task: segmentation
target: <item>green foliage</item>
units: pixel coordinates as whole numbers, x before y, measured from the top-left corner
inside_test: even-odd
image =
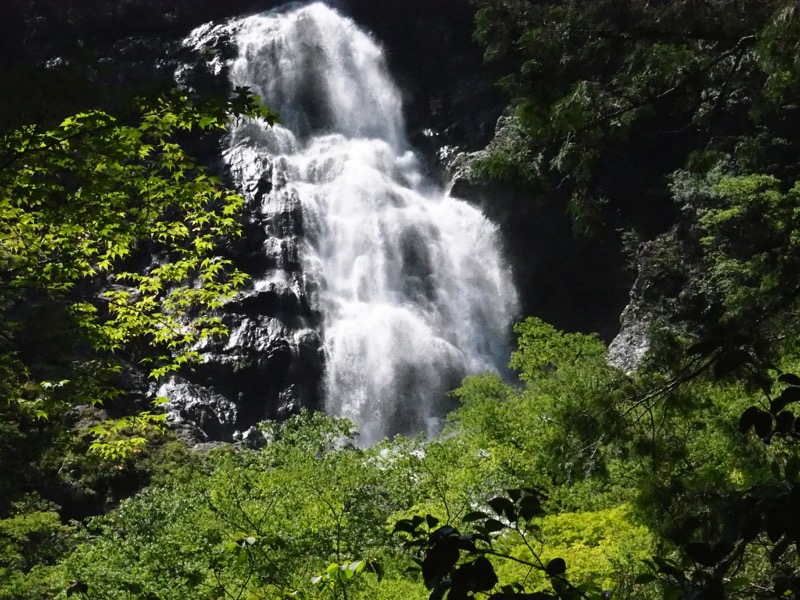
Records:
[[[795,4],[781,0],[750,2],[719,0],[652,2],[645,0],[559,0],[551,2],[476,0],[476,37],[485,47],[485,55],[505,76],[500,82],[512,98],[513,112],[480,165],[488,175],[527,181],[549,199],[566,200],[581,229],[605,225],[635,227],[651,234],[673,215],[667,177],[675,170],[687,166],[694,151],[732,151],[752,171],[796,179],[797,167],[785,159],[796,155],[800,139],[789,123],[797,120],[798,65],[794,59],[799,37]]]
[[[364,559],[351,562],[333,563],[326,568],[324,572],[311,578],[311,583],[317,587],[320,593],[335,598],[340,595],[339,590],[344,590],[363,573],[368,572],[375,573],[379,582],[382,578],[383,570],[379,562],[373,559]],[[286,598],[299,597],[295,593],[286,594]],[[342,591],[341,595],[346,596],[346,592]]]
[[[70,530],[62,524],[57,512],[25,512],[0,521],[0,535],[3,545],[2,554],[4,567],[9,570],[16,570],[27,571],[40,563],[50,563],[64,550],[58,546],[63,542],[62,536]]]
[[[692,238],[696,240],[703,277],[688,286],[685,295],[694,295],[693,302],[704,302],[709,308],[703,316],[702,323],[692,324],[692,330],[703,332],[707,338],[730,338],[738,333],[738,345],[749,343],[749,350],[755,359],[773,359],[767,352],[780,349],[780,345],[767,341],[779,332],[784,335],[796,328],[796,309],[800,255],[795,225],[800,214],[800,187],[795,183],[786,192],[780,181],[772,176],[754,174],[734,176],[715,171],[705,178],[682,174],[677,175],[673,186],[676,196],[692,219]]]
[[[486,511],[473,511],[463,516],[464,527],[470,532],[465,533],[449,525],[439,526],[439,521],[431,515],[401,520],[394,526],[394,533],[403,535],[406,548],[414,555],[431,599],[444,598],[451,600],[485,597],[496,599],[557,598],[606,598],[610,592],[602,590],[597,584],[604,577],[619,576],[620,564],[611,564],[612,559],[632,563],[645,557],[650,549],[649,535],[644,528],[627,524],[624,509],[582,515],[568,514],[551,517],[544,516],[542,492],[534,489],[511,489],[505,495],[488,499]],[[562,550],[579,565],[578,570],[571,567],[573,563],[562,558]],[[555,546],[543,545],[551,535],[557,541]]]
[[[551,490],[544,507],[554,514],[542,518],[535,535],[547,545],[537,551],[540,562],[562,557],[570,567],[570,581],[602,583],[622,596],[649,597],[659,589],[668,594],[712,593],[722,585],[727,593],[741,593],[750,585],[792,590],[795,555],[785,553],[796,525],[786,502],[793,497],[799,462],[793,406],[800,397],[793,389],[800,381],[786,373],[765,398],[763,392],[744,383],[720,382],[706,362],[676,374],[655,370],[633,375],[622,374],[605,365],[601,346],[590,338],[560,333],[533,319],[518,328],[522,341],[513,361],[526,385],[522,390],[509,387],[494,377],[472,378],[457,392],[464,405],[451,416],[451,435],[484,452],[498,471],[514,475],[519,485],[535,483]],[[546,585],[547,577],[534,578],[514,559],[495,568],[501,581]],[[502,547],[508,555],[526,562],[524,545],[512,544]],[[599,539],[581,521],[603,524]],[[658,557],[642,562],[655,548],[655,539],[662,544]],[[768,445],[740,433],[754,430]]]
[[[516,325],[514,329],[518,336],[518,350],[512,353],[510,366],[519,371],[521,380],[530,383],[550,372],[577,366],[585,369],[590,364],[603,364],[605,347],[596,337],[582,334],[568,334],[557,330],[553,326],[533,317],[530,317],[523,322]]]
[[[717,154],[707,172],[678,171],[672,178],[672,192],[683,213],[682,225],[648,244],[639,288],[646,290],[637,301],[641,306],[637,309],[650,323],[651,350],[646,368],[672,378],[677,384],[710,370],[716,378],[736,378],[770,393],[776,364],[795,355],[798,329],[798,251],[794,225],[798,209],[798,191],[795,182],[782,182],[775,176],[740,172],[740,166],[729,158]]]
[[[622,375],[605,363],[605,347],[593,336],[563,333],[537,319],[530,318],[515,327],[519,337],[519,349],[513,354],[511,365],[520,370],[520,378],[527,384],[524,390],[513,389],[493,377],[467,379],[464,386],[455,392],[464,405],[450,417],[460,436],[492,455],[504,471],[517,477],[516,486],[525,482],[549,487],[575,483],[591,473],[604,473],[615,458],[606,454],[603,440],[609,432],[620,430],[619,414],[614,409],[614,403],[622,403],[632,384]]]
[[[36,288],[53,293],[68,292],[88,280],[99,279],[106,285],[97,293],[74,300],[71,311],[96,348],[113,352],[140,336],[159,348],[178,350],[166,366],[153,370],[156,376],[186,359],[190,343],[221,332],[218,320],[204,315],[187,322],[190,306],[207,311],[220,305],[242,281],[243,274],[230,270],[230,263],[214,256],[215,240],[238,233],[234,216],[242,205],[241,196],[222,190],[216,181],[201,172],[174,139],[180,131],[224,127],[223,115],[209,116],[200,113],[184,98],[173,98],[142,107],[138,122],[130,126],[102,112],[90,112],[66,118],[55,130],[41,131],[35,126],[22,127],[3,136],[4,148],[0,184],[4,222],[0,231],[4,289]],[[144,242],[150,242],[149,252],[170,259],[142,273],[125,268],[125,262]]]
[[[561,556],[569,567],[570,577],[579,584],[596,583],[604,589],[618,589],[622,592],[636,574],[643,571],[643,561],[651,556],[655,550],[653,535],[648,528],[638,523],[628,506],[623,505],[603,510],[584,512],[565,512],[542,517],[540,536],[544,544],[542,559],[547,562]]]
[[[150,489],[121,505],[120,509],[91,523],[81,546],[65,564],[70,578],[87,585],[89,597],[125,598],[133,585],[143,595],[152,594],[160,598],[191,598],[220,596],[334,598],[379,597],[375,591],[385,558],[396,554],[383,527],[392,512],[408,504],[407,479],[390,468],[391,458],[382,458],[380,449],[364,451],[340,443],[352,426],[341,420],[303,413],[285,423],[272,425],[273,441],[261,451],[223,449],[208,456],[206,464],[183,482]],[[386,577],[398,578],[398,567],[387,567]]]
[[[790,436],[774,435],[770,445],[742,437],[735,421],[757,394],[742,386],[698,377],[675,388],[652,376],[625,376],[604,364],[600,344],[589,336],[562,334],[535,320],[519,327],[523,341],[514,361],[530,373],[522,390],[510,387],[493,376],[469,379],[458,393],[465,405],[453,415],[446,436],[424,443],[398,439],[367,450],[352,446],[352,424],[316,413],[304,413],[283,423],[263,424],[269,442],[261,451],[221,448],[127,501],[104,517],[93,519],[78,536],[80,547],[44,574],[33,569],[22,581],[28,590],[44,585],[94,598],[158,597],[391,598],[397,597],[598,598],[612,588],[617,597],[641,598],[711,589],[721,581],[738,593],[752,583],[768,587],[771,569],[790,569],[794,554],[780,546],[793,521],[785,516],[800,465]],[[386,525],[411,537],[391,536]],[[784,387],[793,388],[795,380],[787,375]]]
[[[605,371],[590,356],[571,369],[559,335],[538,324],[529,329],[513,362],[527,385],[523,390],[502,389],[500,382],[469,382],[460,393],[465,404],[454,420],[471,439],[503,449],[510,440],[518,454],[507,452],[507,463],[531,466],[526,481],[549,472],[561,507],[585,508],[588,491],[602,489],[608,498],[630,499],[638,517],[651,526],[665,545],[638,582],[665,597],[786,597],[797,593],[796,521],[789,504],[795,493],[798,457],[795,408],[798,323],[797,189],[800,140],[796,126],[800,22],[797,3],[780,0],[758,3],[715,0],[665,2],[560,0],[542,3],[501,0],[477,0],[477,36],[506,76],[502,83],[512,97],[513,110],[480,165],[486,174],[527,180],[540,195],[568,202],[577,224],[638,229],[628,237],[647,238],[673,224],[672,230],[641,247],[635,311],[649,326],[650,355],[638,373],[626,376]]]
[[[488,540],[495,552],[515,564],[524,561],[536,563],[547,581],[547,567],[561,556],[572,559],[582,584],[595,577],[611,578],[609,564],[632,563],[631,552],[647,553],[647,536],[629,522],[629,513],[623,509],[542,518],[544,498],[539,491],[513,492],[511,501],[494,498],[495,490],[508,478],[503,465],[457,436],[420,445],[403,439],[363,451],[347,444],[353,428],[347,422],[317,414],[302,414],[284,423],[264,424],[272,441],[259,451],[224,448],[209,454],[192,474],[164,486],[153,486],[106,516],[92,520],[80,537],[81,545],[60,567],[63,586],[76,581],[89,597],[124,598],[130,593],[161,598],[188,598],[224,596],[292,598],[424,598],[424,590],[415,574],[406,569],[414,564],[386,527],[387,522],[400,531],[406,523],[425,524],[426,535],[444,527],[450,537],[457,527]],[[506,519],[513,521],[517,516],[531,522],[531,530],[521,529],[512,536],[500,535]],[[487,565],[473,556],[465,569],[480,578]],[[422,521],[412,515],[428,509],[437,512],[446,525],[433,515]],[[497,573],[513,579],[519,572],[503,569],[498,562]],[[543,581],[530,577],[531,590]]]
[[[71,549],[74,527],[62,524],[60,517],[53,506],[34,497],[28,497],[14,506],[12,516],[0,520],[0,599],[40,598],[54,595],[58,590],[55,576],[59,569],[53,566],[63,554]]]
[[[245,89],[239,89],[226,106],[197,106],[178,94],[142,103],[124,120],[96,110],[69,116],[52,130],[29,124],[0,134],[0,209],[4,216],[0,231],[0,367],[6,374],[2,401],[16,403],[25,414],[44,419],[59,406],[102,402],[120,395],[114,382],[120,371],[119,358],[138,360],[156,379],[197,359],[196,345],[204,340],[227,333],[215,311],[242,286],[245,276],[219,255],[220,243],[240,234],[237,216],[244,200],[198,167],[179,143],[189,133],[224,131],[230,114],[260,116],[272,123],[276,117]],[[154,413],[145,413],[99,430],[93,450],[118,458],[139,448],[144,438],[121,435],[164,418]],[[36,326],[41,313],[59,315],[49,330]],[[53,346],[53,357],[40,355],[38,345]]]
[[[243,200],[201,169],[181,146],[192,135],[220,135],[233,115],[248,115],[274,122],[275,116],[244,88],[226,103],[198,105],[177,94],[138,103],[120,118],[96,109],[70,115],[54,126],[26,124],[0,133],[0,208],[4,217],[0,227],[0,518],[2,525],[2,597],[17,598],[53,597],[64,581],[59,567],[53,566],[74,544],[74,532],[61,521],[105,510],[146,483],[159,451],[145,447],[145,440],[161,444],[164,415],[157,409],[136,413],[141,407],[129,405],[124,418],[102,422],[101,412],[85,407],[121,397],[126,364],[136,363],[156,378],[195,359],[197,342],[225,332],[214,312],[241,287],[245,277],[220,256],[222,242],[239,234],[238,215]],[[44,508],[18,504],[35,492],[50,500]],[[74,426],[94,437],[89,441],[70,434]]]
[[[145,411],[134,415],[100,423],[90,428],[88,432],[94,440],[89,447],[89,452],[96,453],[104,459],[111,461],[119,461],[141,451],[148,441],[147,436],[157,432],[163,432],[163,424],[166,420],[166,415],[162,413],[156,414],[149,411]]]

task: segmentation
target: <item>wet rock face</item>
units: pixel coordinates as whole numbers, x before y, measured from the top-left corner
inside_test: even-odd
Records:
[[[238,267],[251,277],[247,287],[224,307],[222,317],[230,333],[227,339],[208,343],[202,350],[202,363],[163,386],[159,393],[171,399],[171,419],[175,424],[192,428],[195,436],[201,439],[252,442],[252,427],[261,420],[285,418],[303,408],[321,408],[321,382],[324,369],[324,353],[319,333],[320,319],[312,304],[300,263],[299,246],[303,233],[303,214],[298,198],[285,187],[280,167],[267,161],[247,162],[248,171],[241,171],[244,162],[233,163],[231,176],[238,181],[247,201],[242,238],[229,246],[228,253]]]

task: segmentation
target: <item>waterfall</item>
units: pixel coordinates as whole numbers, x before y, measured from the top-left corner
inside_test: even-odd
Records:
[[[507,358],[508,328],[516,309],[516,294],[499,249],[498,230],[475,208],[427,182],[405,136],[400,92],[389,75],[382,50],[370,36],[337,11],[319,2],[239,19],[231,24],[236,57],[229,67],[232,86],[248,86],[281,115],[281,124],[271,127],[254,120],[233,126],[226,158],[237,184],[267,218],[268,240],[263,251],[272,255],[269,269],[255,277],[254,289],[283,289],[307,299],[312,313],[318,314],[325,357],[323,389],[326,411],[352,419],[359,428],[362,443],[370,444],[394,433],[434,433],[451,403],[446,394],[467,374],[496,370]]]

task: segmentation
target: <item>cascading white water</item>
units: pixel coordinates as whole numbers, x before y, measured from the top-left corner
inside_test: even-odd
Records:
[[[516,294],[498,248],[498,231],[478,210],[427,184],[405,139],[400,92],[389,77],[381,48],[351,21],[321,2],[241,19],[233,24],[239,56],[231,66],[232,85],[248,86],[281,115],[282,124],[271,128],[260,122],[242,123],[234,129],[226,159],[243,189],[248,190],[267,171],[272,191],[263,197],[261,211],[274,212],[297,200],[302,208],[303,236],[274,237],[274,246],[296,254],[304,275],[288,283],[279,265],[255,286],[284,285],[303,289],[322,318],[326,365],[325,395],[327,411],[352,419],[359,427],[362,442],[370,444],[392,433],[434,432],[449,404],[445,395],[464,375],[496,369],[506,358],[507,329],[516,308]]]

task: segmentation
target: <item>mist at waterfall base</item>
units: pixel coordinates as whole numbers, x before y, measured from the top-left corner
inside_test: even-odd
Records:
[[[230,66],[231,85],[248,87],[281,115],[281,124],[272,127],[255,120],[235,125],[225,157],[239,189],[266,215],[295,214],[294,222],[269,218],[265,252],[274,254],[274,267],[253,279],[254,290],[281,287],[307,299],[319,320],[325,356],[323,391],[326,412],[351,419],[358,427],[362,444],[372,444],[391,434],[435,433],[453,401],[447,395],[466,375],[496,370],[508,360],[508,328],[518,303],[509,270],[500,253],[498,230],[476,209],[426,182],[404,132],[401,94],[389,76],[381,47],[352,21],[324,3],[312,3],[231,21],[238,56]],[[299,269],[286,268],[295,261]]]

